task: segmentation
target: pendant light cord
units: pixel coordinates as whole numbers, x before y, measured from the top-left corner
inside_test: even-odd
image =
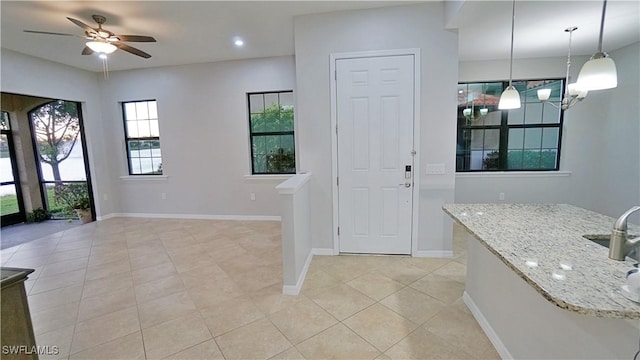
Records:
[[[569,32],[569,44],[567,62],[566,80],[565,83],[565,98],[569,98],[569,81],[570,77],[571,57],[572,32],[573,33],[577,28],[578,27],[570,27],[572,28],[568,28],[564,31]]]
[[[598,49],[598,53],[602,53],[603,33],[605,17],[606,10],[607,0],[604,0],[603,5],[601,20],[601,25],[599,37]]]
[[[512,80],[513,60],[514,39],[515,17],[515,0],[513,0],[512,7],[512,21],[511,36],[511,40],[510,61],[510,70],[509,83],[509,87],[513,86],[512,85]]]

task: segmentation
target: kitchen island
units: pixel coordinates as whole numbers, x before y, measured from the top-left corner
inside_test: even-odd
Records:
[[[622,296],[620,288],[626,281],[626,273],[638,262],[628,258],[625,262],[608,259],[608,249],[584,238],[610,234],[615,219],[570,205],[558,204],[533,205],[529,204],[451,204],[443,206],[444,211],[468,231],[467,276],[464,300],[502,357],[507,358],[589,359],[632,358],[638,348],[640,333],[640,305]],[[640,234],[640,227],[629,225],[629,234]]]

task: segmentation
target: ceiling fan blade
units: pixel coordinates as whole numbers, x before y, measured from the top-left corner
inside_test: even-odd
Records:
[[[113,44],[117,47],[122,50],[141,57],[145,58],[149,58],[152,56],[151,55],[143,51],[120,42],[113,42]]]
[[[152,36],[131,35],[114,35],[120,40],[118,41],[129,42],[156,42],[155,38],[151,37]]]
[[[66,18],[69,20],[86,31],[86,32],[91,33],[96,33],[96,31],[95,29],[80,21],[79,20],[68,17]]]
[[[84,55],[90,55],[94,53],[94,51],[90,48],[87,46],[85,46],[84,49],[83,49],[81,54]]]
[[[38,31],[30,30],[24,30],[24,32],[29,33],[41,34],[50,35],[70,36],[71,36],[75,37],[77,35],[61,33],[51,32]]]

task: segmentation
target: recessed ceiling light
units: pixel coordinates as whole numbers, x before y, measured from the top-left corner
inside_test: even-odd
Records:
[[[241,39],[236,39],[234,42],[235,46],[240,47],[242,47],[244,45],[244,41]]]

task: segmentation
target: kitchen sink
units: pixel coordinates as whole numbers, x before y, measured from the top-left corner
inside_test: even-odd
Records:
[[[599,234],[595,235],[583,235],[584,238],[592,242],[605,247],[609,249],[610,239],[611,234]],[[640,261],[640,252],[638,247],[634,248],[627,256]],[[631,239],[638,237],[637,235],[629,235],[628,238]]]

